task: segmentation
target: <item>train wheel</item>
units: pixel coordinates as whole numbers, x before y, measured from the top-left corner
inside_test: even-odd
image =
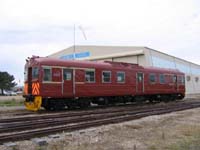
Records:
[[[76,109],[78,105],[78,103],[76,102],[70,101],[72,102],[68,102],[66,105],[68,109]]]
[[[108,98],[104,97],[100,97],[98,100],[97,104],[100,105],[105,106],[109,104],[109,102]]]
[[[49,101],[48,104],[47,104],[44,106],[43,106],[46,110],[50,111],[59,110],[63,110],[65,107],[65,105],[61,103],[56,103],[53,101]]]
[[[173,95],[169,95],[169,101],[174,101],[175,100],[175,96]]]
[[[184,99],[185,96],[181,94],[178,94],[177,97],[178,100],[180,100]]]
[[[46,110],[50,111],[54,109],[53,108],[50,104],[45,104],[47,105],[43,106]]]
[[[153,99],[149,99],[149,102],[152,103],[155,101]]]
[[[90,106],[90,101],[86,100],[81,100],[83,101],[79,102],[79,107],[82,108],[86,108]]]
[[[45,109],[46,110],[51,111],[52,109],[52,104],[50,103],[52,103],[50,99],[44,99],[42,105]]]
[[[53,106],[53,110],[58,110],[56,111],[63,110],[65,109],[65,105],[61,104],[63,103],[59,103],[57,104],[56,104]]]
[[[166,103],[168,103],[170,101],[170,97],[167,95],[163,95],[162,97],[161,95],[161,100]]]

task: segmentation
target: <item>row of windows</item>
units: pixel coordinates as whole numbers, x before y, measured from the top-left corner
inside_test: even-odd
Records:
[[[85,72],[85,81],[88,82],[95,82],[95,72],[89,70]],[[102,74],[102,82],[107,83],[111,82],[111,72],[109,71],[104,71]],[[44,76],[43,80],[46,81],[50,81],[52,80],[51,73],[51,69],[49,68],[44,68]],[[32,70],[32,79],[38,79],[39,75],[39,68],[37,67],[33,67]],[[117,82],[125,82],[125,73],[123,72],[118,72],[117,75]],[[70,80],[71,76],[70,72],[68,70],[70,69],[63,69],[64,71],[63,75],[65,81],[65,79]],[[156,82],[156,78],[154,74],[152,74],[154,73],[150,74],[149,81],[152,82]],[[164,75],[160,75],[160,83],[165,83],[165,79]],[[26,82],[28,75],[28,69],[25,69],[24,77]],[[191,76],[186,76],[186,79],[188,82],[191,81]],[[199,77],[194,77],[194,81],[197,82],[199,82]],[[185,79],[180,79],[182,80],[181,83],[185,82],[183,80]],[[177,79],[173,79],[171,80],[175,80]]]
[[[159,83],[163,84],[166,83],[167,78],[169,83],[170,82],[176,83],[176,82],[184,84],[185,81],[184,76],[179,76],[177,80],[177,76],[175,75],[169,75],[159,74]],[[157,77],[156,74],[151,73],[149,76],[149,79],[150,83],[155,83],[157,79],[155,78]]]
[[[187,76],[186,79],[188,82],[191,81],[191,76]],[[196,82],[200,81],[199,80],[199,77],[195,77],[194,80]]]
[[[86,70],[85,73],[85,82],[92,83],[96,82],[95,81],[95,71],[93,70]],[[105,83],[111,83],[111,71],[102,71],[102,82]],[[51,78],[52,72],[50,68],[43,68],[44,72],[43,81],[52,81],[52,76]],[[63,79],[66,80],[71,80],[72,78],[72,71],[68,69],[63,69]],[[124,83],[125,81],[125,72],[117,72],[117,82],[120,83]]]
[[[189,63],[185,64],[186,65],[172,61],[157,57],[158,56],[152,56],[153,67],[154,66],[164,68],[168,68],[177,69],[185,73],[197,75],[200,75],[200,68],[198,68],[190,67]]]
[[[86,70],[85,73],[85,81],[91,83],[95,82],[95,71],[91,70]],[[105,83],[111,83],[111,71],[102,71],[102,82]],[[124,83],[125,81],[125,72],[117,72],[117,82],[120,83]]]
[[[171,75],[159,74],[159,81],[162,85],[163,84],[167,82],[176,83],[176,82],[184,84],[185,81],[184,76],[179,76],[178,79],[176,75]],[[92,83],[96,82],[95,81],[95,70],[85,70],[85,82]],[[52,69],[50,68],[44,68],[43,70],[44,72],[43,81],[52,81]],[[111,71],[102,71],[102,82],[105,83],[111,83]],[[125,83],[125,72],[121,71],[120,71],[116,73],[116,78],[118,83]],[[72,78],[72,70],[70,69],[63,69],[63,79],[66,80],[71,80]],[[152,83],[156,83],[157,81],[157,76],[155,73],[151,73],[149,76],[149,82]],[[38,77],[38,68],[33,68],[32,73],[32,75],[33,79]],[[140,74],[142,74],[141,78],[141,82],[143,79],[143,73]],[[138,76],[138,80],[139,82],[139,77],[141,76]],[[196,80],[198,80],[197,78]]]

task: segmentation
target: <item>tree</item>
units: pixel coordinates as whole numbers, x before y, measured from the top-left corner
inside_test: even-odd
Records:
[[[13,75],[11,75],[7,72],[1,72],[0,70],[0,86],[1,94],[3,95],[4,94],[3,91],[5,90],[9,90],[13,87],[17,85],[14,81],[14,79],[15,79]]]

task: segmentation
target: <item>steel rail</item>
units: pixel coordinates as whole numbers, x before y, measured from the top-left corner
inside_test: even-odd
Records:
[[[96,117],[97,118],[93,118],[89,121],[90,120],[87,120],[83,122],[78,122],[80,123],[64,126],[57,126],[49,128],[40,129],[36,130],[32,130],[16,133],[12,133],[0,136],[0,144],[1,144],[8,141],[13,141],[20,140],[29,139],[36,136],[42,136],[59,132],[66,131],[70,131],[82,129],[90,127],[108,124],[112,123],[116,123],[140,118],[152,115],[158,115],[171,112],[184,110],[193,108],[200,107],[200,102],[199,104],[195,103],[197,104],[189,104],[181,105],[174,107],[170,107],[163,109],[156,109],[149,111],[137,113],[129,112],[128,114],[124,113],[123,115],[117,115],[113,117],[112,114],[110,117],[106,116],[108,118],[105,118],[101,116],[100,118]]]
[[[158,107],[160,106],[155,106],[155,104],[150,104],[152,105],[142,105],[138,106],[132,105],[125,105],[117,107],[111,107],[101,108],[85,110],[79,110],[74,112],[70,111],[66,111],[59,113],[59,112],[47,114],[46,113],[41,115],[42,114],[34,114],[37,116],[20,116],[13,118],[8,118],[0,119],[0,124],[3,123],[9,123],[20,122],[37,120],[48,119],[59,118],[64,117],[77,116],[84,115],[88,115],[92,113],[94,114],[96,113],[103,112],[108,113],[112,110],[109,109],[116,109],[117,112],[120,109],[133,109],[141,109],[141,106],[145,108],[146,107]],[[166,106],[169,105],[175,105],[185,103],[185,101],[179,101],[175,103],[166,104]],[[197,102],[189,102],[192,103],[199,103]]]

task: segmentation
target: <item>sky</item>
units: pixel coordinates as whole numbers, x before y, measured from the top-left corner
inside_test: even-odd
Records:
[[[6,71],[14,76],[18,84],[23,85],[23,79],[25,59],[33,55],[42,56],[46,56],[73,45],[74,41],[74,23],[76,28],[75,37],[75,43],[78,45],[109,45],[132,46],[146,46],[151,48],[195,63],[200,65],[200,49],[199,45],[200,41],[200,0],[113,0],[0,0],[0,71]],[[87,38],[86,40],[78,26],[83,28]]]

